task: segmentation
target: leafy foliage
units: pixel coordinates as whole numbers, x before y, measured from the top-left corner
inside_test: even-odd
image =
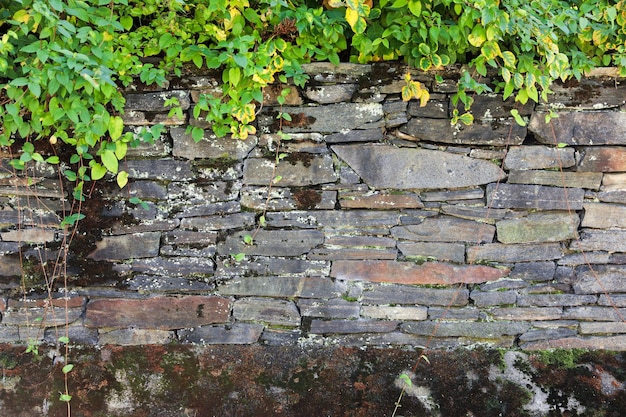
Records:
[[[0,146],[8,146],[18,139],[23,149],[11,165],[20,171],[29,162],[65,163],[65,178],[75,182],[74,197],[82,200],[85,181],[101,179],[111,172],[121,188],[128,182],[128,174],[119,167],[129,147],[160,134],[158,127],[136,134],[126,131],[122,115],[125,102],[121,90],[134,82],[161,85],[170,74],[181,75],[186,64],[217,72],[222,80],[221,88],[201,96],[191,115],[209,120],[216,135],[243,138],[255,133],[254,120],[264,100],[263,89],[272,83],[291,83],[302,86],[306,80],[301,64],[317,60],[338,64],[341,56],[355,62],[404,59],[412,66],[425,71],[456,64],[463,66],[456,99],[469,108],[474,93],[497,91],[520,102],[547,100],[553,80],[579,77],[594,67],[614,65],[626,76],[626,0],[473,0],[336,0],[295,2],[287,0],[223,0],[210,2],[197,0],[0,0]],[[33,144],[41,139],[73,149],[69,161],[61,161],[57,155],[43,156]],[[403,99],[418,99],[423,106],[430,96],[426,87],[406,76]],[[183,116],[176,102],[168,102],[171,114]],[[189,128],[195,140],[203,138],[202,128]],[[452,120],[471,123],[471,116],[456,114]],[[489,84],[483,81],[488,74],[496,82]]]

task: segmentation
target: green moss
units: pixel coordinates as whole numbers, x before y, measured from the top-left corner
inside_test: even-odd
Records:
[[[586,349],[562,349],[558,349],[548,350],[535,352],[533,355],[537,358],[538,361],[546,365],[554,366],[566,369],[571,369],[577,366],[582,356],[588,352]]]

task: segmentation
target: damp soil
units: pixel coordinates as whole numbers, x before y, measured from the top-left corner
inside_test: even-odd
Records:
[[[398,376],[404,373],[410,376],[414,388],[403,395],[397,416],[496,417],[534,416],[524,409],[530,397],[525,387],[491,376],[491,370],[502,368],[502,350],[428,351],[426,360],[419,360],[420,352],[391,348],[387,349],[339,347],[310,348],[267,346],[195,346],[174,344],[126,347],[110,346],[70,349],[70,360],[75,366],[69,374],[71,416],[125,416],[129,417],[218,416],[260,417],[270,416],[391,416],[400,393]],[[544,363],[536,358],[530,361],[529,375],[535,383],[543,382],[550,393],[550,416],[617,416],[626,407],[624,389],[606,393],[598,382],[585,369],[604,369],[623,382],[625,359],[623,355],[597,352],[579,358],[580,363],[570,367]],[[1,402],[4,415],[19,416],[40,415],[42,404],[47,404],[46,416],[68,416],[66,405],[57,400],[63,388],[62,362],[47,348],[40,349],[39,357],[24,353],[24,347],[0,347],[0,367],[3,373]],[[558,399],[573,396],[586,407],[584,412],[569,412]]]

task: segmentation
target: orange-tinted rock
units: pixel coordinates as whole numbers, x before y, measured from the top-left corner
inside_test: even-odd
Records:
[[[99,328],[106,327],[120,328],[129,327],[149,329],[173,329],[184,328],[216,323],[223,323],[228,321],[230,314],[230,300],[220,297],[198,296],[178,297],[158,297],[146,299],[103,299],[92,301],[87,305],[86,326]]]
[[[446,285],[461,283],[480,283],[497,280],[507,275],[509,271],[505,269],[500,269],[477,265],[459,266],[443,263],[430,262],[419,265],[407,262],[377,261],[358,261],[347,260],[343,261],[334,261],[330,276],[342,280],[358,280],[374,282],[383,282],[409,284]]]

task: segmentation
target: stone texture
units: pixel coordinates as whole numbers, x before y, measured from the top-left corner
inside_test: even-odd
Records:
[[[2,255],[0,258],[0,276],[22,276],[22,265],[20,259],[16,257],[12,256]]]
[[[17,242],[41,244],[52,242],[55,240],[55,230],[40,228],[29,228],[25,229],[4,231],[0,233],[0,238],[6,242]]]
[[[512,208],[546,210],[578,210],[582,209],[584,194],[584,190],[579,188],[565,189],[561,188],[536,185],[508,184],[488,184],[486,193],[487,197],[487,206],[494,208]]]
[[[265,327],[261,324],[241,323],[236,323],[227,327],[221,326],[204,326],[188,329],[183,329],[178,332],[178,337],[181,342],[185,343],[202,344],[214,344],[218,345],[227,344],[250,344],[258,342]]]
[[[486,322],[441,322],[423,321],[419,322],[402,323],[401,327],[402,331],[413,334],[428,336],[434,335],[438,337],[466,337],[478,339],[483,339],[496,338],[501,336],[510,335],[514,336],[519,335],[527,331],[531,326],[526,323],[513,321],[492,323]]]
[[[450,205],[441,205],[441,211],[445,214],[451,215],[457,217],[480,222],[492,224],[498,219],[505,218],[509,212],[507,209],[498,209],[481,206],[472,206]]]
[[[507,182],[510,184],[532,184],[558,187],[579,188],[595,190],[599,189],[603,177],[601,172],[564,172],[536,170],[526,170],[522,171],[514,170],[510,170]]]
[[[359,210],[335,210],[331,211],[323,210],[321,211],[297,211],[270,213],[266,215],[268,225],[272,227],[278,227],[315,228],[339,230],[369,229],[386,230],[388,231],[390,227],[400,224],[400,215],[397,211]]]
[[[160,232],[148,232],[146,233],[138,233],[129,235],[107,236],[96,243],[96,249],[88,256],[95,260],[115,260],[134,259],[158,256],[161,234]]]
[[[239,229],[253,226],[255,223],[255,218],[254,213],[236,213],[232,214],[209,216],[202,216],[186,218],[181,219],[180,225],[181,229],[189,230],[208,231],[221,231],[231,229]]]
[[[591,295],[565,294],[520,294],[517,298],[517,306],[522,307],[536,306],[539,307],[568,307],[595,304],[597,300],[597,296]]]
[[[156,275],[170,276],[171,277],[179,276],[203,278],[213,275],[215,264],[212,259],[204,257],[191,257],[187,256],[165,257],[160,257],[141,259],[133,259],[131,262],[131,268],[133,272]]]
[[[626,266],[622,265],[598,265],[591,268],[586,265],[576,269],[576,277],[572,286],[576,294],[591,294],[614,293],[626,293]]]
[[[126,101],[124,107],[126,111],[134,110],[135,111],[158,112],[163,112],[167,113],[169,111],[169,107],[165,107],[165,101],[173,98],[178,99],[181,110],[187,110],[190,106],[190,99],[188,91],[174,90],[173,91],[169,91],[149,93],[128,93],[124,95]]]
[[[467,157],[434,150],[402,148],[386,145],[368,145],[337,145],[330,147],[333,151],[363,178],[366,183],[373,188],[414,189],[422,189],[468,187],[500,180],[506,175],[499,167],[487,161]]]
[[[129,178],[136,179],[149,179],[165,181],[183,181],[192,180],[194,176],[188,161],[181,161],[170,159],[159,159],[158,161],[145,159],[130,159],[126,161],[126,169],[129,174]]]
[[[506,244],[523,243],[558,242],[577,238],[577,232],[580,219],[575,213],[571,214],[564,212],[540,212],[536,213],[531,213],[526,217],[517,219],[501,220],[496,223],[498,241]]]
[[[244,298],[236,300],[233,305],[233,318],[238,321],[249,321],[265,323],[271,325],[280,326],[295,327],[300,325],[300,314],[295,304],[291,301],[277,299],[259,298]]]
[[[547,262],[526,262],[516,263],[509,276],[512,279],[520,279],[528,281],[549,281],[553,279],[555,275],[556,266],[554,262]]]
[[[435,218],[427,218],[419,224],[394,227],[391,231],[393,237],[400,240],[407,240],[427,242],[447,242],[492,243],[495,231],[494,226],[469,220],[465,220],[452,217],[442,216]]]
[[[175,337],[174,332],[165,330],[145,329],[140,329],[130,327],[132,328],[117,329],[101,331],[98,336],[98,343],[101,345],[114,345],[123,346],[150,345],[155,344],[160,345],[164,345],[175,341]]]
[[[332,159],[329,155],[316,155],[303,153],[298,155],[290,154],[294,157],[290,160],[286,158],[281,161],[276,168],[273,160],[262,158],[255,158],[247,159],[244,165],[243,178],[244,183],[248,185],[258,185],[267,186],[275,177],[280,177],[279,186],[307,186],[335,182],[338,178],[334,170]]]
[[[572,109],[577,111],[584,110],[595,110],[608,109],[622,106],[626,100],[626,86],[622,83],[614,81],[617,74],[599,74],[600,77],[607,77],[603,79],[592,76],[584,77],[579,80],[573,85],[569,82],[565,85],[558,83],[553,83],[550,87],[552,93],[550,96],[550,103],[559,108]],[[611,70],[611,67],[601,67],[593,70]]]
[[[301,299],[296,302],[300,312],[303,317],[312,317],[326,319],[354,319],[359,318],[361,308],[360,303],[348,301],[340,298],[334,298],[329,300],[319,299]]]
[[[242,206],[246,208],[261,211],[265,210],[272,211],[295,210],[330,210],[334,209],[337,202],[337,191],[332,191],[305,189],[296,189],[292,191],[290,188],[274,187],[270,190],[270,197],[268,200],[268,186],[262,187],[244,187],[241,191],[240,201]]]
[[[596,322],[598,323],[580,322],[580,331],[581,335],[596,334],[626,333],[626,322]]]
[[[340,334],[363,333],[384,333],[396,330],[399,322],[393,321],[365,320],[333,320],[327,321],[317,320],[313,320],[310,329],[310,333],[315,334]]]
[[[383,120],[384,115],[381,104],[377,103],[339,103],[313,107],[294,107],[286,106],[282,108],[281,112],[290,114],[292,122],[282,122],[283,126],[282,130],[286,133],[301,132],[318,132],[326,134],[341,132],[347,130],[363,128],[367,128],[369,124]],[[273,127],[275,123],[275,115],[270,115],[266,117],[259,115],[258,120],[260,127],[270,131],[274,131]]]
[[[361,261],[339,260],[333,263],[330,276],[340,280],[359,280],[373,282],[382,282],[408,284],[449,285],[459,283],[478,283],[496,280],[507,275],[508,270],[475,265],[463,266],[457,266],[443,263],[429,262],[419,265],[408,262],[376,261]]]
[[[376,192],[373,193],[369,192],[365,193],[361,192],[343,192],[339,191],[339,204],[341,208],[352,209],[395,209],[418,208],[422,208],[424,205],[417,194],[391,194]]]
[[[248,255],[271,256],[298,256],[309,252],[310,250],[323,243],[324,237],[322,232],[314,230],[260,230],[257,232],[239,232],[227,237],[225,241],[218,244],[218,254],[231,254],[244,253]],[[254,236],[253,244],[247,244],[244,240],[247,235]]]
[[[622,206],[613,204],[597,203],[587,203],[583,205],[584,211],[585,210],[581,226],[584,227],[599,229],[626,228],[626,206]]]
[[[177,157],[184,158],[192,160],[198,158],[216,159],[220,158],[231,159],[244,159],[257,144],[257,136],[250,136],[244,140],[237,140],[230,138],[218,138],[210,131],[205,131],[205,135],[201,141],[197,142],[192,138],[191,134],[186,134],[186,128],[174,127],[169,130],[173,143],[172,156]]]
[[[428,307],[399,306],[363,306],[361,310],[361,316],[375,319],[411,321],[426,320],[428,317]]]
[[[345,101],[350,101],[357,88],[357,84],[336,84],[334,85],[322,85],[306,88],[304,92],[304,96],[309,99],[318,103],[323,104],[339,103]]]
[[[621,335],[619,336],[593,337],[568,337],[550,340],[544,340],[522,344],[521,348],[525,350],[537,350],[560,349],[586,349],[597,350],[618,351],[622,351],[626,350],[626,336]]]
[[[545,123],[545,113],[537,112],[532,115],[528,128],[541,143],[552,145],[563,143],[570,145],[617,145],[626,144],[626,114],[622,112],[576,112],[560,111],[557,118],[552,118],[549,125]]]
[[[397,246],[402,255],[407,258],[428,259],[433,259],[441,261],[448,261],[461,264],[465,262],[465,245],[461,243],[431,242],[398,242]]]
[[[561,169],[571,167],[575,165],[575,150],[572,148],[557,148],[545,146],[515,146],[509,148],[504,162],[506,170],[528,170],[557,168]]]
[[[564,310],[560,307],[502,307],[500,308],[494,308],[489,310],[489,314],[493,319],[498,320],[532,321],[552,321],[561,319]]]
[[[515,245],[508,245],[495,243],[493,244],[485,244],[481,246],[472,246],[467,248],[467,262],[472,263],[479,261],[505,262],[524,262],[550,260],[557,259],[561,257],[563,253],[560,244],[556,243],[523,244]]]
[[[377,142],[383,139],[384,137],[382,129],[369,129],[365,130],[357,130],[343,131],[325,136],[324,141],[328,144],[344,143],[365,142]]]
[[[570,243],[570,249],[581,251],[597,251],[620,252],[626,252],[626,231],[618,230],[602,230],[584,229],[581,235],[581,240]]]
[[[585,172],[615,172],[626,171],[626,147],[608,146],[602,147],[585,147],[580,150],[580,161],[578,167],[578,171]]]
[[[477,121],[473,124],[469,126],[461,124],[452,125],[449,119],[439,119],[411,118],[407,124],[399,130],[404,133],[425,141],[455,144],[480,145],[505,146],[508,145],[521,145],[526,135],[526,128],[518,125],[511,119],[500,121],[487,121],[481,122]]]
[[[397,250],[393,249],[382,249],[360,248],[331,248],[323,247],[314,249],[307,255],[307,259],[320,260],[333,260],[378,259],[395,260],[397,257]]]
[[[484,190],[481,188],[476,188],[474,189],[453,190],[435,191],[428,191],[420,193],[420,197],[425,201],[442,201],[446,202],[464,200],[473,200],[482,199],[484,196]]]
[[[500,291],[490,292],[472,291],[470,294],[470,299],[474,300],[474,305],[478,307],[492,306],[501,305],[511,305],[516,303],[517,297],[517,292],[510,290],[508,291]]]
[[[577,306],[564,309],[563,318],[566,319],[582,321],[596,321],[600,322],[602,321],[623,322],[626,316],[626,309],[622,308],[618,308],[598,306]]]
[[[327,278],[319,277],[245,277],[231,280],[219,287],[219,293],[223,295],[248,296],[278,297],[285,298],[299,297],[304,298],[335,298],[340,296],[344,288]]]
[[[381,285],[364,292],[361,300],[364,305],[411,305],[434,306],[464,306],[468,304],[469,300],[469,291],[463,288],[451,289],[439,289],[418,287],[401,285]]]
[[[169,330],[215,323],[223,323],[228,321],[230,315],[231,301],[223,297],[201,296],[187,296],[185,297],[158,297],[134,300],[126,299],[102,299],[90,301],[87,306],[85,324],[89,327],[136,328]]]

